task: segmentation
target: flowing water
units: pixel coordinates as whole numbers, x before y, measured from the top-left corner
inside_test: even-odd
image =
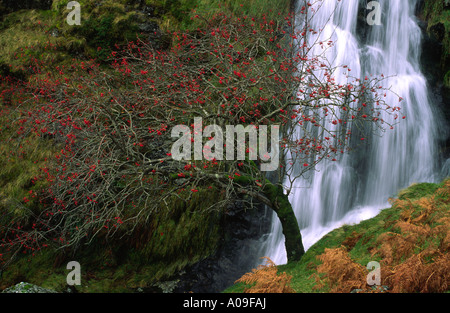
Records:
[[[374,216],[379,213],[381,209],[389,207],[388,198],[395,195],[399,190],[415,182],[435,182],[439,177],[437,173],[437,141],[440,122],[427,93],[427,83],[420,70],[421,31],[417,24],[414,14],[417,0],[379,0],[381,15],[381,25],[361,25],[361,7],[366,7],[368,1],[348,0],[341,1],[331,0],[311,1],[317,12],[312,20],[313,28],[324,28],[320,34],[324,39],[332,38],[335,44],[327,53],[328,60],[333,60],[335,65],[348,65],[352,70],[352,75],[363,78],[367,75],[383,75],[388,78],[384,84],[404,99],[401,103],[402,115],[407,116],[395,128],[371,137],[368,145],[357,152],[345,155],[337,162],[322,161],[318,166],[318,170],[296,181],[290,199],[300,226],[304,245],[306,250],[328,232],[344,224],[356,223]],[[280,224],[274,214],[272,230],[264,246],[264,255],[268,256],[278,265],[286,262],[285,246]],[[398,103],[398,98],[393,94],[387,94],[386,103]],[[365,35],[358,40],[358,27],[364,27]],[[301,6],[303,1],[299,0],[297,6]]]

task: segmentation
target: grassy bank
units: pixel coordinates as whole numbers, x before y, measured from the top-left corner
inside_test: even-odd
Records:
[[[397,198],[392,200],[392,207],[382,211],[378,216],[355,225],[346,225],[335,230],[326,235],[308,250],[300,262],[278,266],[278,274],[283,273],[291,277],[289,285],[293,292],[304,293],[329,292],[349,292],[353,291],[366,292],[378,291],[367,285],[366,280],[369,271],[366,267],[370,261],[377,261],[381,266],[381,284],[389,292],[411,293],[416,292],[450,292],[450,274],[450,197],[450,179],[438,184],[425,183],[413,185],[399,193]],[[253,285],[238,283],[224,292],[244,292]],[[272,288],[278,287],[272,274],[269,278],[260,274],[267,282],[272,279]]]

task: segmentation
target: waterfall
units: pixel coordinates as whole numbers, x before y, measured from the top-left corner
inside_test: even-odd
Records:
[[[299,223],[306,250],[328,232],[344,224],[356,223],[375,216],[384,208],[389,207],[388,198],[395,195],[399,190],[415,182],[437,182],[436,156],[439,121],[427,94],[427,83],[420,71],[419,61],[421,45],[421,33],[414,15],[417,0],[377,0],[381,13],[381,25],[361,25],[361,8],[365,8],[368,1],[348,0],[343,1],[329,0],[312,1],[312,9],[317,10],[312,20],[312,29],[323,29],[319,36],[333,39],[334,46],[327,51],[327,59],[333,61],[335,65],[348,65],[352,70],[352,76],[363,78],[367,75],[383,75],[388,78],[382,83],[404,99],[401,104],[402,112],[399,124],[392,130],[371,136],[367,145],[356,152],[344,155],[336,162],[324,160],[319,163],[316,170],[296,181],[289,197]],[[266,242],[264,255],[268,256],[277,264],[286,263],[286,255],[281,225],[274,214],[272,231]],[[398,103],[398,97],[388,94],[385,103]],[[364,40],[358,40],[358,27],[364,27],[365,33]],[[297,4],[298,9],[304,2],[299,0]]]

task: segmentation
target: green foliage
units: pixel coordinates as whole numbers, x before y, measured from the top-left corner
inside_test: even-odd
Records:
[[[87,39],[87,44],[92,47],[97,47],[95,54],[96,58],[101,60],[105,60],[111,52],[111,48],[115,40],[112,31],[113,27],[112,27],[114,17],[112,15],[108,15],[99,19],[91,17],[83,23],[79,33]]]
[[[180,1],[170,0],[165,0],[165,7],[168,11],[166,12],[172,12],[173,16],[180,22],[179,28],[182,29],[191,29],[190,30],[205,26],[204,20],[201,20],[193,18],[197,13],[207,18],[219,12],[225,12],[234,14],[238,16],[260,16],[264,14],[268,19],[276,19],[287,14],[291,0],[281,0],[277,1],[265,0],[223,0],[219,1],[213,0],[184,0]],[[177,3],[182,3],[176,9],[174,5],[175,1]],[[193,8],[196,12],[190,12]]]
[[[74,37],[84,39],[89,55],[101,61],[105,61],[108,58],[115,44],[121,45],[131,40],[135,40],[138,32],[137,22],[140,20],[136,18],[136,12],[132,11],[127,11],[123,2],[104,1],[95,5],[91,2],[87,3],[80,3],[82,20],[80,26],[69,26],[63,23],[61,28],[63,32],[69,34]],[[54,4],[54,9],[62,12],[61,16],[66,16],[68,13],[64,6],[65,1]]]
[[[192,9],[198,5],[199,0],[164,0],[162,4],[163,11],[166,12],[176,20],[180,24],[185,27],[190,23],[190,14]]]

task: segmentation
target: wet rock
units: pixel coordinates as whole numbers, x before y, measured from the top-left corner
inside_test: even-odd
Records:
[[[431,101],[436,104],[436,107],[439,111],[442,118],[442,122],[440,137],[438,138],[440,147],[440,157],[444,160],[450,157],[450,137],[448,137],[449,129],[448,127],[450,119],[450,95],[449,90],[444,83],[444,76],[449,67],[448,61],[446,62],[444,46],[443,42],[445,35],[445,26],[441,23],[437,23],[433,25],[429,25],[429,21],[423,18],[421,11],[423,10],[423,1],[421,1],[416,13],[418,20],[418,24],[421,30],[422,36],[422,42],[420,59],[421,71],[426,79],[430,91],[429,96]]]
[[[384,293],[389,292],[389,286],[384,286],[386,285],[380,286],[378,286],[374,285],[376,286],[372,286],[367,290],[359,289],[355,289],[350,292],[351,293],[368,293],[366,292],[373,293]]]
[[[176,288],[173,288],[173,292],[180,293],[188,292],[201,293],[215,293],[220,292],[234,284],[234,282],[244,274],[256,267],[262,256],[261,246],[270,230],[272,212],[269,208],[267,211],[262,206],[251,210],[247,210],[239,203],[235,203],[228,211],[224,218],[224,230],[222,242],[216,252],[211,256],[184,270],[184,272],[175,278],[178,280]]]
[[[50,31],[50,35],[53,37],[59,37],[59,33],[58,29],[55,28]]]
[[[155,17],[155,7],[151,6],[145,6],[142,8],[142,12],[148,17]]]
[[[143,32],[148,33],[152,33],[159,32],[160,30],[158,23],[152,21],[148,21],[139,25],[138,26],[140,31]]]
[[[56,293],[56,291],[49,289],[44,288],[30,283],[25,282],[21,282],[13,286],[2,291],[2,293]]]

